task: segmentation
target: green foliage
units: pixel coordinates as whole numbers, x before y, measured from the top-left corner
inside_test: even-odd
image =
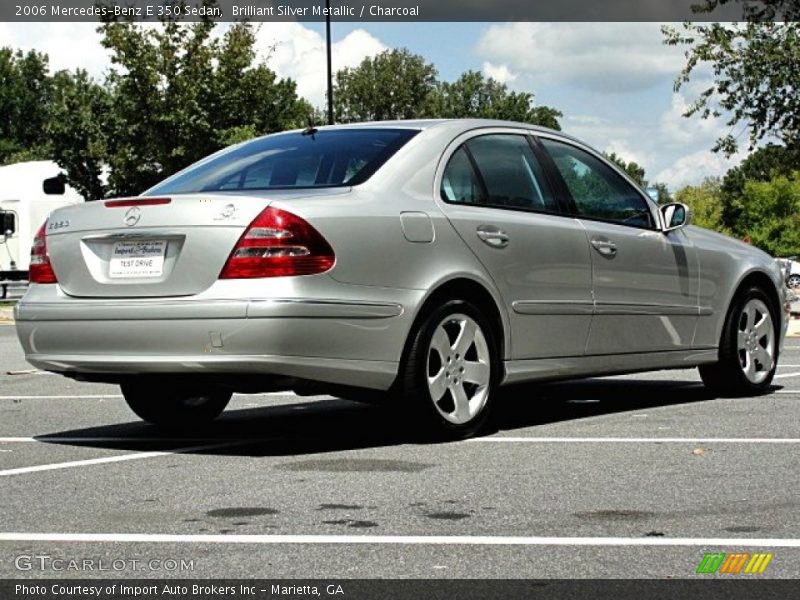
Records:
[[[48,142],[44,130],[47,119],[47,109],[53,88],[48,74],[48,59],[46,55],[31,51],[26,54],[7,48],[0,48],[0,165],[17,161],[48,158]]]
[[[364,60],[358,67],[338,71],[334,93],[335,110],[338,122],[423,118],[479,118],[511,120],[560,129],[558,118],[562,116],[562,112],[547,106],[534,106],[533,93],[509,91],[506,85],[469,70],[452,83],[438,81],[436,69],[421,56],[413,54],[406,49],[394,49]]]
[[[250,25],[243,23],[234,24],[220,40],[213,36],[214,23],[209,21],[186,25],[168,21],[159,28],[146,29],[130,23],[107,23],[102,26],[103,45],[111,51],[113,68],[107,77],[106,89],[111,101],[95,105],[108,110],[92,115],[101,126],[93,131],[77,122],[66,124],[66,137],[73,138],[92,132],[81,146],[102,149],[110,172],[104,193],[121,196],[137,194],[178,170],[227,145],[251,137],[300,126],[312,109],[306,102],[297,99],[294,82],[280,79],[263,63],[255,64],[254,33]],[[94,198],[103,187],[93,169],[82,169],[74,160],[80,156],[70,148],[62,148],[57,154],[58,161],[67,168],[71,182]]]
[[[666,204],[672,202],[673,200],[666,184],[657,182],[649,182],[646,178],[646,173],[644,168],[633,161],[629,162],[625,161],[622,157],[613,152],[609,153],[604,153],[607,159],[614,163],[624,171],[641,187],[650,193],[655,189],[656,201],[659,204]]]
[[[435,88],[437,72],[433,65],[428,63],[420,56],[412,54],[406,49],[395,49],[385,51],[371,58],[365,58],[358,67],[344,69],[336,73],[334,92],[336,118],[338,122],[373,121],[400,119],[410,119],[422,117],[427,98]]]
[[[648,188],[648,192],[651,188],[656,190],[656,200],[658,204],[667,204],[675,201],[672,196],[666,184],[657,182],[649,185]]]
[[[736,201],[740,209],[740,217],[737,224],[739,232],[743,232],[751,238],[753,244],[774,256],[792,256],[800,254],[800,170],[789,176],[778,176],[768,181],[749,181],[745,183],[743,195]]]
[[[723,183],[718,179],[707,179],[698,186],[687,186],[676,193],[675,200],[689,205],[692,210],[692,223],[739,238],[749,238],[752,244],[774,256],[791,256],[800,254],[800,170],[787,175],[776,175],[765,181],[747,180],[743,185],[741,195],[732,200],[726,196]],[[724,222],[724,213],[729,202],[734,205],[738,216],[732,227]]]
[[[791,149],[773,144],[769,144],[759,148],[742,161],[740,165],[729,170],[725,175],[722,185],[722,192],[730,196],[740,196],[743,192],[746,181],[750,180],[759,181],[767,181],[777,175],[789,175],[800,167],[800,148]]]
[[[56,73],[53,78],[54,90],[46,132],[52,143],[52,154],[67,171],[69,183],[88,199],[96,199],[104,197],[106,190],[102,183],[103,175],[108,163],[107,137],[103,121],[113,113],[113,96],[107,89],[92,80],[85,71],[78,70],[74,73],[63,71]]]
[[[615,153],[611,152],[612,153],[604,153],[607,159],[614,163],[624,171],[638,184],[642,187],[647,187],[647,181],[645,178],[645,169],[633,161],[627,162]]]
[[[713,12],[717,7],[735,3],[742,6],[742,20],[757,21],[795,21],[800,20],[800,6],[796,0],[762,0],[755,2],[748,0],[702,0],[699,4],[693,5],[693,11],[709,13]]]
[[[426,115],[438,118],[481,118],[507,120],[534,124],[560,130],[560,126],[557,119],[563,115],[560,111],[546,106],[535,107],[532,93],[524,92],[509,92],[507,85],[490,78],[486,79],[482,74],[476,71],[468,71],[453,83],[443,82],[438,84],[428,98]]]
[[[693,224],[712,230],[727,234],[732,233],[724,224],[722,219],[723,207],[723,196],[721,190],[721,184],[719,178],[707,178],[698,186],[687,186],[677,191],[674,198],[675,202],[680,202],[686,204],[690,207],[692,215],[691,219]]]
[[[108,22],[101,25],[104,46],[111,51],[112,68],[102,84],[92,80],[83,70],[48,75],[48,57],[32,52],[26,55],[3,48],[0,54],[0,162],[37,158],[53,158],[67,171],[69,183],[88,199],[138,194],[164,178],[223,147],[252,137],[303,125],[313,110],[307,102],[298,98],[293,80],[281,80],[262,62],[256,62],[254,29],[246,22],[231,26],[221,39],[212,35],[215,24],[209,20],[185,25],[167,19],[158,28],[145,28],[129,22]]]
[[[676,91],[689,81],[693,73],[702,66],[707,65],[714,71],[714,82],[703,90],[691,105],[684,116],[700,115],[704,119],[724,116],[732,131],[717,140],[713,149],[729,156],[737,151],[739,132],[734,132],[734,127],[742,123],[741,134],[747,129],[751,151],[764,137],[775,137],[789,147],[800,146],[800,88],[800,22],[777,22],[768,21],[739,24],[702,24],[684,23],[682,32],[672,27],[662,27],[666,45],[687,45],[687,62],[675,84]],[[709,0],[709,4],[714,6],[721,0]]]

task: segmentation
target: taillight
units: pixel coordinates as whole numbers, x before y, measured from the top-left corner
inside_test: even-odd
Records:
[[[171,198],[126,198],[122,199],[110,200],[104,202],[105,207],[122,207],[145,206],[161,205],[170,204],[171,202]]]
[[[308,222],[289,212],[272,207],[268,207],[258,215],[238,241],[220,274],[220,279],[257,278],[304,275],[323,273],[331,268],[336,260],[333,250],[326,240]]]
[[[34,238],[31,250],[31,254],[29,268],[29,282],[36,283],[46,284],[57,283],[57,279],[51,265],[47,249],[46,234],[47,220],[38,231]]]

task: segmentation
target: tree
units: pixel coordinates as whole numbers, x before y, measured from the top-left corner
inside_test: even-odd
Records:
[[[421,56],[413,54],[405,48],[385,51],[371,58],[365,58],[356,68],[346,68],[336,73],[334,92],[336,118],[338,122],[345,122],[420,118],[424,114],[429,95],[435,87],[437,71],[432,64],[426,62]]]
[[[695,12],[712,12],[718,7],[731,3],[742,4],[742,21],[795,21],[800,20],[800,4],[795,0],[760,0],[756,3],[749,0],[701,0],[703,2],[692,7]]]
[[[607,159],[614,163],[627,173],[631,178],[643,188],[647,188],[647,181],[645,178],[645,169],[633,161],[627,162],[615,153],[611,152],[612,153],[604,153]]]
[[[800,145],[800,69],[800,23],[764,21],[739,24],[702,24],[684,23],[682,33],[673,27],[662,27],[666,45],[688,45],[686,64],[675,83],[675,90],[679,91],[701,65],[709,65],[714,74],[714,82],[702,91],[683,116],[699,115],[704,119],[724,116],[731,131],[718,139],[713,149],[729,156],[737,151],[739,135],[747,131],[751,151],[761,140],[774,136],[790,148]],[[723,0],[708,0],[707,9],[712,9]],[[787,2],[768,2],[772,9]],[[743,123],[741,132],[734,133],[733,128]]]
[[[699,186],[687,186],[675,192],[675,201],[686,204],[690,207],[692,223],[701,227],[728,234],[732,232],[725,226],[722,219],[723,207],[723,199],[721,191],[721,184],[719,178],[707,178]]]
[[[562,116],[562,112],[547,106],[534,106],[533,93],[523,92],[509,92],[507,85],[490,78],[486,79],[481,73],[469,70],[453,83],[440,82],[430,95],[427,112],[428,116],[440,118],[478,118],[497,119],[524,122],[560,130],[558,118]]]
[[[294,82],[278,78],[264,63],[255,64],[254,33],[250,24],[237,23],[219,40],[211,35],[215,25],[211,20],[188,25],[166,20],[158,29],[145,29],[134,24],[114,22],[103,24],[103,45],[112,52],[112,69],[105,83],[111,98],[108,114],[96,115],[102,125],[93,145],[105,148],[109,174],[106,192],[115,195],[137,194],[180,169],[233,142],[301,125],[312,108],[297,98]],[[94,190],[99,187],[96,181],[81,183],[80,188]],[[77,170],[73,165],[65,164],[71,178]],[[68,156],[62,152],[58,160],[68,163]]]
[[[293,80],[281,80],[262,62],[256,62],[254,32],[251,25],[237,22],[220,38],[213,36],[214,22],[206,20],[188,25],[166,20],[157,28],[145,28],[129,22],[111,22],[102,24],[103,45],[111,51],[112,67],[102,85],[91,80],[84,72],[60,73],[53,77],[53,100],[46,130],[53,142],[53,156],[68,173],[68,182],[90,199],[114,196],[135,195],[186,166],[226,146],[256,136],[303,125],[312,110],[308,103],[298,98]]]
[[[754,245],[774,256],[791,256],[800,254],[800,170],[789,176],[778,176],[768,181],[749,181],[745,183],[743,195],[737,202],[740,209],[740,215],[738,223],[740,234],[749,236]]]
[[[620,156],[613,152],[609,153],[604,153],[605,157],[624,171],[642,188],[647,190],[648,194],[655,197],[657,204],[665,204],[673,201],[672,197],[666,184],[657,182],[650,182],[645,178],[646,173],[644,168],[633,161],[628,162]]]
[[[67,178],[71,185],[87,199],[96,199],[104,197],[106,190],[103,183],[108,166],[107,137],[104,120],[113,113],[113,99],[108,90],[91,79],[85,71],[79,70],[74,73],[61,71],[53,76],[53,94],[46,131],[51,141],[52,154],[68,174]]]
[[[759,148],[748,156],[740,165],[731,169],[725,174],[721,187],[723,205],[722,220],[726,227],[735,229],[740,216],[741,199],[744,193],[744,189],[747,181],[768,181],[778,176],[788,176],[800,167],[800,148],[789,148],[773,144],[769,144]]]
[[[0,48],[0,164],[25,160],[41,159],[48,157],[48,141],[44,131],[52,88],[48,72],[49,68],[47,56],[33,51],[25,54],[21,51],[14,51],[10,48]]]

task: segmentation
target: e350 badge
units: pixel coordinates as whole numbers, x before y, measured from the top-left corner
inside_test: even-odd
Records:
[[[48,221],[48,231],[54,231],[68,228],[70,225],[70,221],[65,219],[66,220],[52,221]]]

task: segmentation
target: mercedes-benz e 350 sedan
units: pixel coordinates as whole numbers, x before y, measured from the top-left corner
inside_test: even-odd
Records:
[[[414,421],[447,436],[471,435],[487,422],[499,386],[516,382],[697,366],[705,384],[720,394],[754,394],[766,390],[773,378],[787,322],[782,272],[767,254],[730,238],[689,225],[688,207],[677,203],[659,207],[621,171],[589,146],[558,132],[515,123],[475,120],[386,122],[327,127],[270,135],[228,148],[181,171],[138,197],[94,202],[54,211],[34,241],[30,271],[32,285],[18,306],[16,327],[28,361],[37,367],[82,380],[119,383],[130,407],[143,419],[161,425],[186,425],[216,418],[235,391],[311,390],[352,398],[390,398],[425,417]]]

